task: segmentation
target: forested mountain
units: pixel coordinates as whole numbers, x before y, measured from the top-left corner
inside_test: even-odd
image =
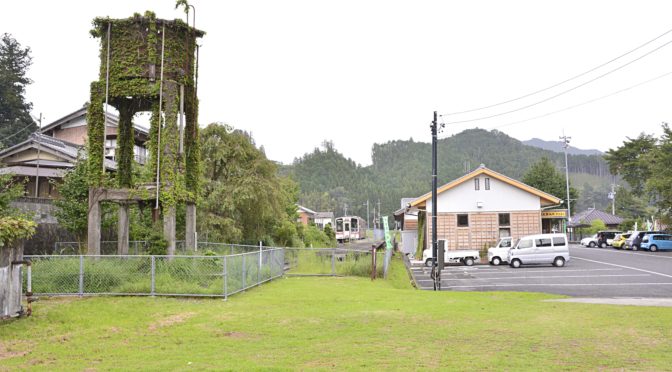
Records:
[[[431,144],[408,139],[372,145],[372,165],[363,167],[339,153],[330,142],[325,142],[322,147],[283,167],[283,173],[290,174],[301,185],[300,203],[309,208],[321,211],[333,211],[338,215],[343,215],[346,204],[348,214],[366,215],[366,200],[370,200],[370,213],[379,200],[383,214],[389,214],[400,208],[400,198],[405,197],[416,197],[429,191],[431,187]],[[501,132],[494,130],[471,129],[438,141],[438,180],[440,186],[482,165],[516,179],[521,179],[530,166],[545,156],[564,173],[564,154],[529,146]],[[594,155],[570,155],[568,159],[571,180],[576,174],[585,174],[577,179],[584,183],[572,185],[581,192],[585,184],[591,188],[591,201],[599,208],[606,208],[606,195],[611,176],[603,157]],[[596,203],[596,193],[604,194],[604,199]],[[578,205],[587,206],[579,197]],[[566,196],[556,195],[562,199]]]
[[[522,141],[523,144],[539,148],[556,152],[564,152],[563,143],[562,141],[547,141],[537,138],[533,138],[533,139]],[[579,149],[570,145],[568,148],[568,154],[573,155],[602,155],[601,151],[594,149],[585,150],[583,149]]]

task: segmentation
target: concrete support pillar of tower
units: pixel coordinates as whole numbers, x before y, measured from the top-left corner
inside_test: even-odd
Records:
[[[189,202],[186,205],[186,219],[185,238],[186,250],[194,250],[197,248],[196,227],[196,207],[195,203]]]
[[[129,204],[124,202],[119,203],[118,216],[118,230],[117,241],[118,239],[117,254],[120,255],[128,255],[129,251]]]
[[[176,245],[176,206],[171,206],[164,209],[163,218],[163,232],[164,236],[168,243],[167,251],[167,255],[171,256],[175,255]]]
[[[101,206],[97,196],[95,188],[89,188],[88,217],[87,251],[87,254],[92,255],[100,255],[101,231]]]

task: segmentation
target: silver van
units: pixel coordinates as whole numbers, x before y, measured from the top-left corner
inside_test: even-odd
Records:
[[[517,268],[524,264],[551,264],[557,267],[563,267],[570,259],[567,238],[565,234],[541,234],[521,237],[515,247],[509,250],[507,260],[512,268]]]

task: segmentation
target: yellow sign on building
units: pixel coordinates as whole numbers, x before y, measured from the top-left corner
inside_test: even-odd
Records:
[[[541,213],[541,217],[544,218],[566,218],[567,216],[567,211],[568,210],[565,209],[561,210],[552,210],[542,211]]]

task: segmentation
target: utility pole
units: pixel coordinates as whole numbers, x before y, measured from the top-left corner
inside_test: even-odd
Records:
[[[37,142],[37,154],[36,175],[35,197],[36,198],[40,197],[39,196],[39,179],[40,161],[40,157],[41,149],[40,140],[38,137]],[[42,119],[42,113],[40,113],[39,120],[38,119],[39,127],[38,133],[41,133]]]
[[[570,191],[569,187],[568,168],[568,160],[567,151],[571,138],[565,135],[563,129],[563,134],[560,138],[563,142],[564,153],[565,161],[566,185],[567,209],[567,224],[571,223],[571,210]]]
[[[430,125],[432,137],[432,217],[431,225],[432,227],[432,251],[433,255],[432,270],[432,274],[431,276],[434,280],[434,290],[441,290],[441,269],[443,265],[444,257],[439,258],[437,235],[437,136],[438,132],[437,113],[438,112],[434,111],[432,125]]]
[[[366,202],[367,212],[367,229],[371,228],[370,227],[370,223],[369,206],[369,201],[368,198]]]
[[[377,220],[380,221],[381,213],[381,203],[379,198],[378,201],[378,216]]]
[[[615,197],[616,193],[615,188],[616,187],[615,183],[612,183],[611,186],[611,192],[608,194],[608,198],[612,200],[612,215],[615,215]]]
[[[344,216],[347,216],[347,203],[344,203]]]

